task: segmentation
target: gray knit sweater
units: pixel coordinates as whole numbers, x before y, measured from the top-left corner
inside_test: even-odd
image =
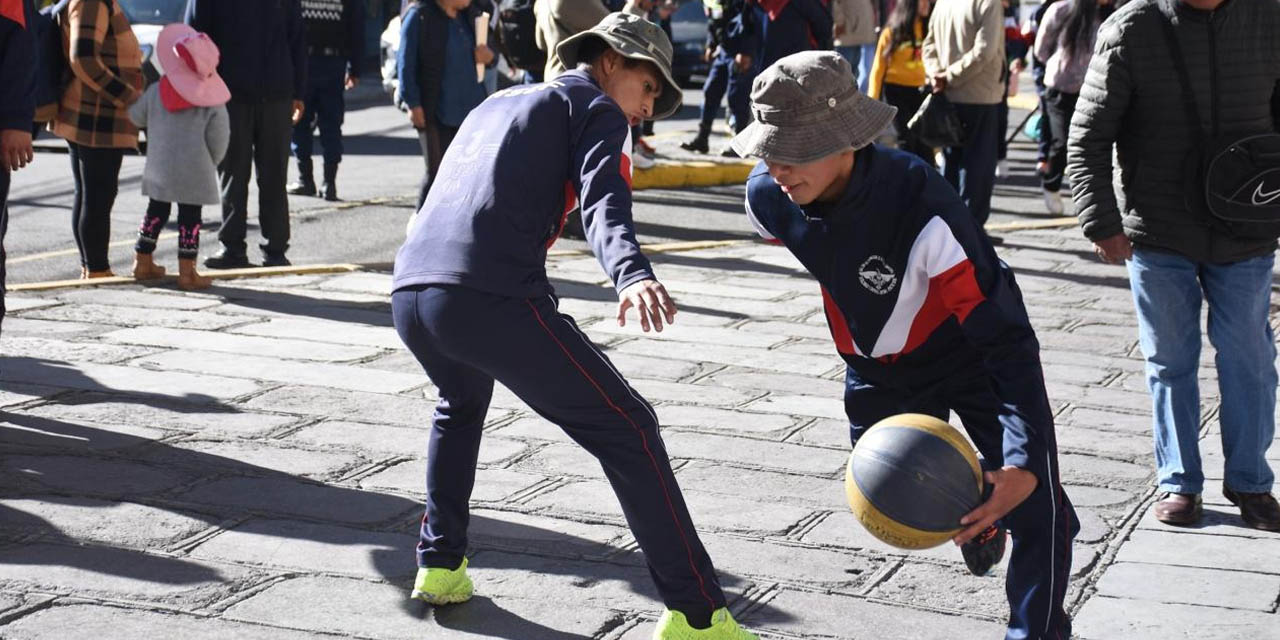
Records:
[[[229,118],[225,106],[211,107],[194,107],[171,113],[162,105],[158,83],[154,83],[129,110],[129,117],[138,127],[146,129],[147,158],[142,181],[142,194],[156,200],[181,204],[212,205],[221,203],[217,169],[225,154],[230,136]]]

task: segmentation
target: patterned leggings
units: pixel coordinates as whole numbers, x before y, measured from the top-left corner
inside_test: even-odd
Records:
[[[201,220],[201,205],[178,204],[178,229],[179,233],[178,252],[179,259],[195,259],[198,254]],[[160,233],[170,217],[171,203],[151,199],[145,216],[141,225],[135,249],[138,253],[149,254],[153,253]]]

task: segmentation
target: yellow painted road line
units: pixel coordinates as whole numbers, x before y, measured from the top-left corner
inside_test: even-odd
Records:
[[[282,267],[257,267],[237,269],[203,271],[202,274],[215,280],[223,280],[290,275],[328,274],[360,271],[364,268],[355,264],[329,264],[325,265],[302,265]],[[8,291],[41,291],[68,288],[79,288],[118,284],[143,284],[176,281],[177,275],[171,274],[156,280],[139,281],[129,276],[119,276],[107,278],[83,279],[51,281],[9,285]]]
[[[1079,221],[1074,217],[1057,217],[1049,219],[1025,222],[1019,222],[992,224],[985,225],[985,229],[989,231],[1013,231],[1060,228],[1076,226]]]

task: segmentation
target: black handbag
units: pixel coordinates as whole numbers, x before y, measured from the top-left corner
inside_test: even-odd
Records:
[[[1188,70],[1172,24],[1166,16],[1160,15],[1160,20],[1180,82],[1184,107],[1197,143],[1184,161],[1185,202],[1189,210],[1205,216],[1212,225],[1234,236],[1264,238],[1280,237],[1280,134],[1273,132],[1220,134],[1216,109],[1212,115],[1212,135],[1206,134],[1201,125]]]
[[[932,148],[961,146],[966,138],[965,128],[954,106],[941,92],[928,94],[919,108],[908,123],[908,130],[915,135],[920,142]]]

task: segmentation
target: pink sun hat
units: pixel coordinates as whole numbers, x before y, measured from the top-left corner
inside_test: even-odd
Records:
[[[180,96],[193,105],[203,107],[220,106],[230,101],[230,92],[224,81],[216,72],[221,57],[218,48],[206,34],[197,31],[185,24],[176,23],[165,26],[157,37],[156,54],[162,72]]]

